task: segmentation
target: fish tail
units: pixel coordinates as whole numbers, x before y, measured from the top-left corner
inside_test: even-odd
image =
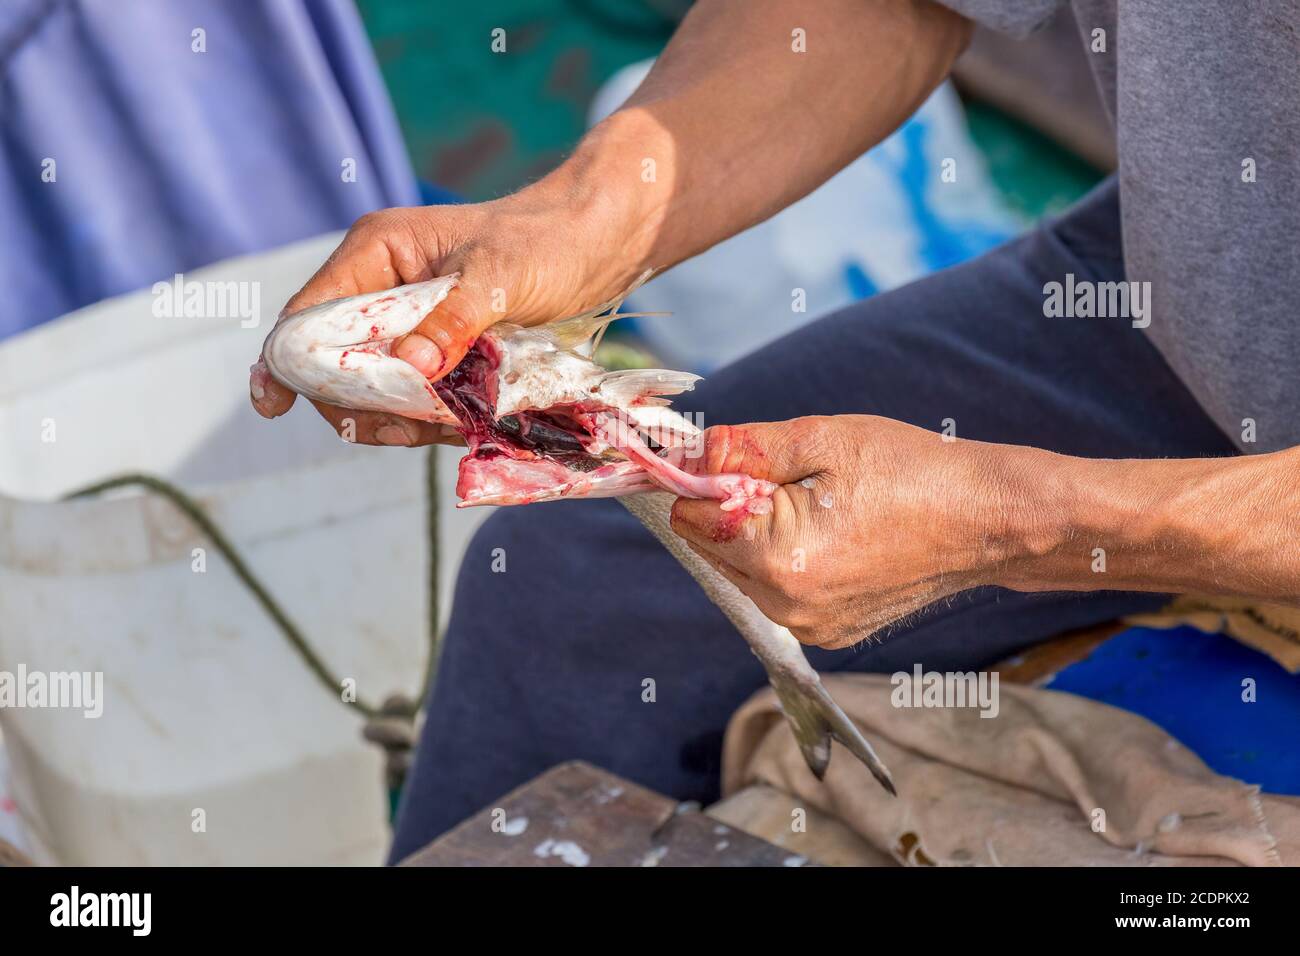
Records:
[[[862,763],[891,795],[898,795],[891,774],[853,722],[836,703],[815,673],[809,669],[809,674],[793,674],[783,670],[769,670],[769,677],[802,754],[811,770],[819,780],[823,778],[830,760],[832,739],[841,743]]]

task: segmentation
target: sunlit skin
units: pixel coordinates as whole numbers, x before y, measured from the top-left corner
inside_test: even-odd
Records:
[[[748,0],[741,4],[706,0],[695,4],[643,85],[617,113],[591,131],[558,169],[515,194],[484,204],[382,210],[358,219],[332,256],[284,308],[290,313],[325,301],[460,271],[461,286],[395,350],[432,379],[453,368],[482,329],[504,318],[525,326],[573,315],[623,293],[648,268],[664,270],[769,217],[808,193],[898,127],[942,80],[970,35],[967,21],[929,2],[864,3],[860,0]],[[351,418],[358,443],[411,445],[456,439],[438,426],[316,404],[320,412],[340,433]],[[267,418],[286,413],[296,396],[255,372],[254,407]],[[791,52],[792,31],[798,27],[815,40],[817,56]]]
[[[803,642],[833,649],[854,644],[938,600],[974,586],[997,585],[1024,591],[1115,589],[1253,597],[1300,606],[1300,449],[1240,458],[1177,460],[1103,460],[1075,458],[1031,448],[959,440],[875,416],[845,415],[708,429],[702,456],[686,461],[688,471],[740,471],[779,483],[770,514],[748,517],[739,525],[714,502],[678,499],[671,526],[696,551],[748,595],[770,619],[787,626]],[[1097,549],[1104,551],[1104,571],[1097,570]]]
[[[327,262],[285,307],[290,313],[320,302],[459,271],[458,289],[394,350],[431,379],[449,372],[486,327],[502,319],[529,326],[574,314],[616,296],[647,268],[666,269],[761,221],[810,192],[895,129],[944,78],[971,35],[968,21],[926,0],[699,0],[642,86],[619,111],[590,132],[556,171],[512,195],[486,204],[384,210],[359,219]],[[772,514],[735,520],[712,502],[679,500],[673,527],[771,616],[805,642],[836,648],[860,641],[937,599],[983,583],[1030,591],[1111,588],[1246,596],[1290,604],[1300,603],[1300,461],[1295,450],[1245,458],[1189,461],[1100,461],[959,440],[871,416],[838,416],[710,431],[710,452],[692,466],[746,470],[782,484]],[[449,427],[316,404],[327,422],[359,443],[405,446],[458,440]],[[251,388],[254,406],[266,418],[285,414],[296,396],[255,368]],[[803,29],[809,52],[792,52],[792,30]],[[1093,571],[1097,548],[1106,551],[1106,572]]]

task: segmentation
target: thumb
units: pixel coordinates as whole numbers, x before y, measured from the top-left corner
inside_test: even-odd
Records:
[[[487,298],[478,286],[461,280],[438,306],[410,333],[395,343],[393,354],[412,365],[428,379],[438,379],[456,367],[483,330],[493,323],[496,317],[487,306]]]
[[[825,455],[828,418],[818,416],[768,423],[715,426],[704,431],[702,452],[692,455],[688,454],[682,466],[684,470],[696,474],[739,473],[781,484],[793,483],[819,471]]]

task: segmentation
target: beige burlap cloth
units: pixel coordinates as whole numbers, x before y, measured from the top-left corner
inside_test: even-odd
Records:
[[[827,675],[826,687],[874,744],[898,783],[899,796],[891,799],[847,751],[837,745],[824,781],[818,782],[808,770],[770,690],[755,695],[733,716],[726,733],[723,763],[724,796],[760,781],[792,794],[798,802],[836,816],[880,850],[910,865],[1300,865],[1300,799],[1259,793],[1258,788],[1217,774],[1159,727],[1132,713],[1062,692],[1000,683],[997,717],[985,718],[971,707],[898,707],[890,700],[894,687],[887,675]]]

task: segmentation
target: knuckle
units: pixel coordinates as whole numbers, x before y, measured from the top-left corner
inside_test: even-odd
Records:
[[[439,308],[435,314],[435,318],[439,326],[455,339],[460,339],[477,331],[476,324],[477,312],[464,296],[458,296],[443,303],[444,308]]]
[[[470,347],[486,326],[491,324],[490,314],[481,301],[475,288],[454,289],[441,304],[421,324],[417,330],[435,340],[448,355],[453,357],[461,355]]]
[[[385,210],[367,212],[354,220],[348,231],[348,238],[361,237],[369,238],[381,232],[387,223],[390,214]]]
[[[703,462],[706,473],[717,473],[721,468],[724,462],[730,442],[731,426],[722,425],[707,428],[703,436],[704,446]]]
[[[708,428],[705,438],[705,458],[707,471],[714,474],[723,472],[743,470],[746,451],[750,444],[743,429],[737,426],[727,425],[721,425]]]
[[[793,420],[794,427],[788,433],[790,460],[813,463],[822,460],[830,444],[829,432],[832,427],[832,419],[826,416],[809,416]]]

